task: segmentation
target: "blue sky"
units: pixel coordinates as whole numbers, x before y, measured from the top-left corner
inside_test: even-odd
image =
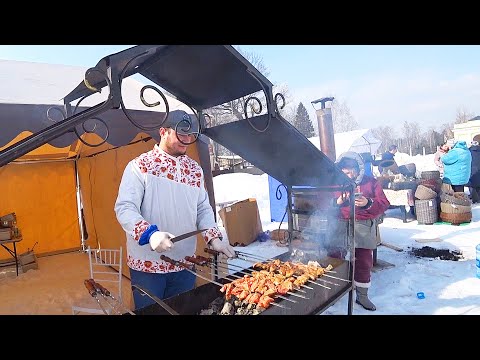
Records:
[[[396,129],[400,129],[404,121],[417,122],[423,131],[431,127],[439,128],[441,124],[454,121],[459,109],[480,116],[480,45],[371,45],[240,45],[241,49],[261,56],[270,73],[268,77],[274,84],[286,84],[295,104],[302,100],[316,126],[316,116],[310,102],[321,97],[332,96],[347,104],[351,113],[362,127],[391,126]],[[95,65],[103,56],[125,49],[133,45],[0,45],[0,59],[39,62],[90,67]]]

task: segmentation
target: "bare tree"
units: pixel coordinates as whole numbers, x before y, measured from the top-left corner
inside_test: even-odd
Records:
[[[469,112],[465,107],[461,106],[457,108],[455,123],[455,124],[459,124],[464,123],[473,118],[474,117],[474,113]]]
[[[389,146],[393,144],[397,144],[398,143],[396,137],[395,131],[392,127],[388,126],[384,126],[386,127],[379,127],[372,129],[372,132],[382,143],[380,148],[381,152],[387,151]]]
[[[295,120],[297,108],[298,108],[298,104],[290,104],[290,106],[286,107],[282,110],[282,115],[287,121],[293,125]]]
[[[445,141],[448,139],[453,138],[453,123],[445,123],[441,125],[440,130],[443,137],[444,142]]]
[[[244,111],[246,102],[250,95],[256,96],[260,93],[258,93],[245,96],[214,107],[217,114],[217,124],[221,124],[233,121],[244,119]],[[243,51],[240,47],[236,47],[236,50],[243,56],[261,73],[267,78],[269,74],[269,70],[263,62],[263,58],[258,54],[253,52]],[[287,84],[275,85],[274,83],[273,90],[273,95],[280,93],[285,97],[285,108],[280,111],[281,102],[279,105],[279,109],[282,116],[283,116],[287,105],[291,100],[291,96],[289,92]],[[258,98],[261,102],[262,109],[266,109],[266,104],[265,99]],[[252,101],[248,104],[258,110],[259,105],[254,101]],[[207,109],[207,113],[212,112],[212,109]]]
[[[341,103],[336,99],[334,99],[331,104],[333,125],[334,129],[334,133],[344,132],[358,129],[359,125],[355,118],[351,115],[349,107],[345,101]]]

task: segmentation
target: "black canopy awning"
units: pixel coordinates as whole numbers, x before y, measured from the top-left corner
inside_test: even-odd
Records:
[[[119,110],[122,90],[119,85],[124,78],[139,73],[187,105],[198,111],[207,109],[260,92],[265,95],[267,113],[250,119],[257,131],[246,119],[205,129],[204,134],[256,166],[287,186],[334,186],[351,184],[350,180],[335,166],[333,162],[281,116],[277,109],[272,91],[273,84],[236,50],[230,45],[139,45],[105,57],[86,73],[87,83],[81,79],[75,89],[64,97],[64,103],[68,104],[92,94],[110,85],[110,95],[105,102],[89,108],[79,108],[79,112],[45,128],[45,106],[32,106],[29,110],[29,117],[34,119],[43,129],[0,152],[0,167],[9,162],[46,143],[62,146],[73,141],[73,128],[84,121],[101,115],[111,134],[110,143],[119,145],[135,135],[136,130],[131,124],[123,125],[129,121]],[[151,121],[154,125],[148,133],[155,135],[153,113],[146,111],[137,114],[144,127]],[[19,107],[12,106],[7,109],[13,113],[18,113]],[[259,131],[269,123],[267,131]]]
[[[139,45],[105,57],[98,62],[95,68],[107,74],[107,69],[120,75],[125,68],[126,70],[124,78],[136,73],[140,74],[167,91],[179,100],[196,109],[205,109],[228,102],[259,91],[272,88],[272,83],[266,78],[232,46],[226,45]],[[93,92],[82,81],[76,88],[65,97],[64,101],[69,103]],[[93,71],[88,76],[88,81],[94,88],[101,89],[107,85],[103,75],[98,71]]]
[[[272,118],[266,131],[260,132],[254,129],[246,119],[205,129],[204,134],[262,170],[286,186],[301,186],[324,187],[343,185],[347,186],[352,183],[349,178],[344,175],[327,156],[315,147],[309,140],[287,121],[277,116]],[[265,129],[268,122],[268,115],[262,115],[249,119],[257,129]]]

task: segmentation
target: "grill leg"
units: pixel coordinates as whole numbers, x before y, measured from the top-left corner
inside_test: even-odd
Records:
[[[403,217],[403,222],[406,223],[407,221],[407,216],[406,209],[404,205],[403,205],[401,206],[400,206]]]
[[[353,313],[353,285],[352,288],[349,292],[348,297],[348,315],[352,315]]]

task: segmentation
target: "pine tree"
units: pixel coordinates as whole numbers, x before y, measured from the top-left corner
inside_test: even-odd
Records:
[[[293,124],[305,137],[309,138],[315,136],[315,132],[311,121],[308,113],[304,105],[300,102],[298,106]]]

